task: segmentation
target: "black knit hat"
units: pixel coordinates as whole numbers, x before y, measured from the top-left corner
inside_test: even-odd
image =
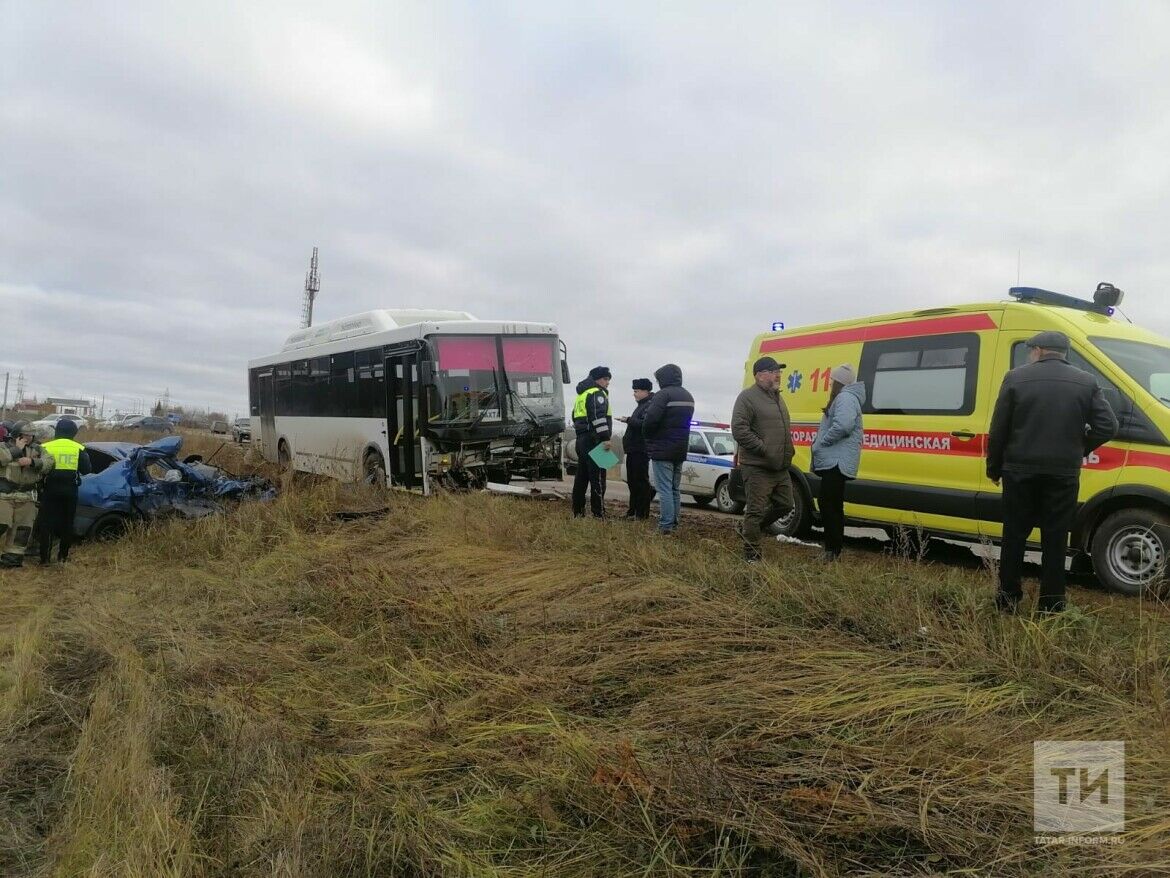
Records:
[[[638,378],[633,380],[632,385],[632,389],[634,390],[653,391],[653,385],[650,379],[646,378]]]
[[[590,370],[589,377],[591,380],[606,379],[612,378],[612,374],[607,366],[596,366]]]
[[[63,438],[72,439],[78,434],[78,424],[70,418],[62,418],[55,424],[55,438]]]

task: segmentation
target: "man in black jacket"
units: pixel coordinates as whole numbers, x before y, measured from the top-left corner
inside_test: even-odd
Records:
[[[1035,527],[1041,528],[1042,570],[1038,609],[1045,614],[1065,609],[1065,558],[1079,491],[1079,473],[1085,456],[1117,435],[1118,421],[1092,375],[1067,363],[1068,337],[1058,331],[1044,331],[1028,339],[1029,363],[1009,372],[1003,381],[992,419],[988,443],[987,477],[1003,487],[1003,532],[997,607],[1013,612],[1022,598],[1021,577],[1027,538]]]
[[[635,410],[626,420],[627,428],[623,438],[627,483],[630,495],[629,507],[626,518],[648,519],[653,491],[650,484],[649,463],[643,431],[643,423],[646,410],[654,395],[652,382],[646,378],[637,378],[632,383],[633,396],[637,404]]]
[[[604,516],[605,470],[601,469],[589,454],[598,444],[610,449],[612,437],[612,411],[607,391],[612,375],[607,366],[597,366],[592,369],[587,377],[576,386],[577,395],[573,411],[573,422],[576,438],[577,466],[572,495],[572,512],[574,517],[584,517],[586,493],[588,488],[592,516],[600,518]]]
[[[652,461],[660,508],[659,533],[670,534],[678,527],[682,467],[687,457],[691,421],[694,413],[694,398],[682,385],[682,371],[676,364],[666,364],[654,372],[660,388],[647,407],[643,420],[643,429],[648,457]]]

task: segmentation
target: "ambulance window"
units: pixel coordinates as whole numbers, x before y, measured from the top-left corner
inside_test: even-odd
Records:
[[[979,337],[972,333],[920,338],[885,340],[866,343],[863,348],[859,378],[866,384],[869,395],[865,408],[865,412],[892,414],[940,414],[967,415],[974,410],[978,368]]]
[[[1074,348],[1069,352],[1068,361],[1073,365],[1087,372],[1094,377],[1104,396],[1119,419],[1119,430],[1116,440],[1138,442],[1165,446],[1170,443],[1144,412],[1135,406],[1133,400]],[[1025,364],[1028,358],[1028,349],[1025,343],[1019,342],[1012,347],[1012,368]]]
[[[1132,401],[1108,378],[1074,348],[1069,351],[1067,359],[1070,364],[1089,373],[1096,381],[1110,405],[1116,414],[1121,415],[1129,412],[1132,408]],[[1017,342],[1012,349],[1012,362],[1013,368],[1026,364],[1028,360],[1029,350],[1025,342]]]
[[[901,351],[884,353],[879,356],[877,362],[877,369],[881,370],[894,369],[912,369],[917,368],[920,351]]]
[[[688,452],[691,453],[706,455],[709,453],[706,443],[701,434],[696,432],[691,432],[689,438],[689,443]]]
[[[1116,384],[1108,378],[1076,350],[1071,349],[1067,358],[1069,363],[1087,372],[1093,376],[1109,400],[1110,404],[1116,408],[1125,398]],[[1012,368],[1026,364],[1028,360],[1029,350],[1025,342],[1019,342],[1013,345],[1012,354]]]
[[[956,367],[963,367],[966,362],[967,348],[945,348],[947,349],[929,350],[923,351],[920,364],[922,368]]]

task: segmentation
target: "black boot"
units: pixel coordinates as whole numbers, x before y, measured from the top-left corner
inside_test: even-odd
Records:
[[[23,566],[23,555],[11,553],[3,553],[0,557],[0,567],[7,568],[18,568]]]
[[[743,560],[748,563],[759,563],[762,559],[762,555],[760,546],[745,542],[743,550]]]

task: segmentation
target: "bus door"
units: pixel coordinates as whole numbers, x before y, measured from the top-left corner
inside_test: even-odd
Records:
[[[257,378],[258,384],[259,430],[254,429],[250,440],[254,443],[259,439],[261,453],[264,458],[270,460],[275,460],[276,456],[274,371],[272,366],[258,371]]]
[[[420,404],[425,392],[419,381],[419,362],[422,354],[417,347],[399,352],[392,350],[385,359],[385,367],[387,402],[387,431],[389,455],[388,465],[391,483],[411,489],[422,490],[424,486],[423,470],[424,464],[421,441]]]

